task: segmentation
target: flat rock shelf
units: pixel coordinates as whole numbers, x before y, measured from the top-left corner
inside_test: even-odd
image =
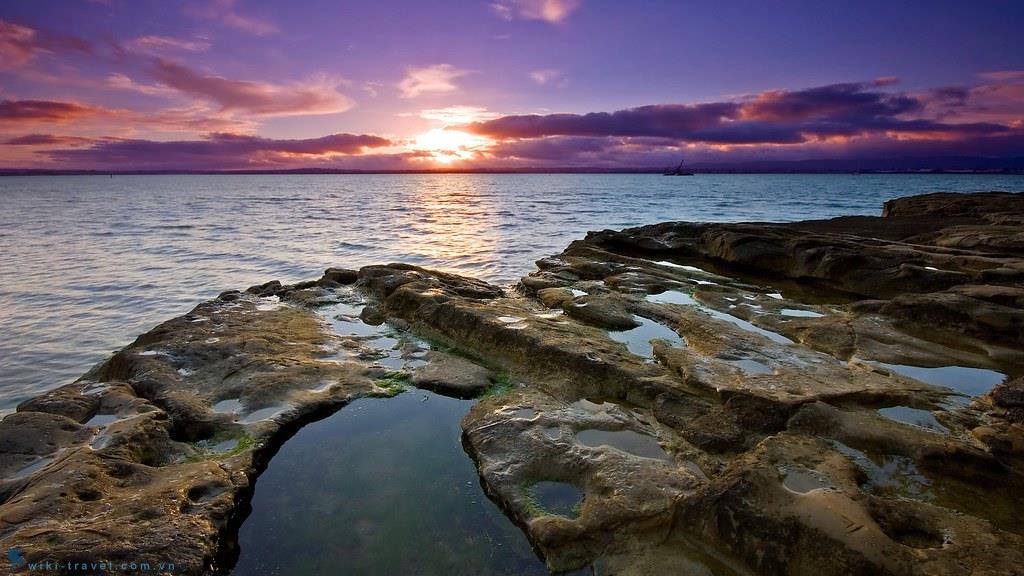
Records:
[[[153,574],[378,574],[808,574],[1019,574],[1024,566],[1024,203],[1022,194],[929,194],[886,202],[882,215],[783,224],[678,222],[587,234],[510,287],[404,264],[328,269],[320,279],[289,286],[274,282],[227,293],[155,328],[72,383],[27,401],[0,422],[0,548],[15,550],[30,562],[58,562],[54,573],[77,573],[75,562],[145,563]]]

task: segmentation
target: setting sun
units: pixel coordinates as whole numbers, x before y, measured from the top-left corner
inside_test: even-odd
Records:
[[[473,158],[478,150],[488,145],[491,141],[490,139],[461,131],[444,128],[435,128],[416,137],[410,146],[413,150],[429,153],[432,160],[446,164],[459,160],[464,160]]]

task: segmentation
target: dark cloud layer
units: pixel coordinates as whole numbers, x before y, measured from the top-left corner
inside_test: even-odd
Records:
[[[1001,134],[1009,130],[1007,126],[989,122],[947,123],[929,119],[907,117],[923,112],[928,102],[925,98],[901,93],[894,94],[877,90],[877,83],[846,83],[794,91],[768,91],[738,102],[719,102],[691,106],[677,105],[646,106],[608,113],[533,115],[508,116],[469,125],[468,131],[500,139],[524,139],[560,136],[649,137],[673,138],[681,143],[725,144],[796,144],[836,137],[850,137],[878,133],[897,135],[948,135],[952,137]],[[954,106],[966,98],[956,89],[946,89],[935,96]]]
[[[103,166],[127,169],[211,169],[277,167],[293,162],[309,162],[323,156],[360,154],[370,149],[391,145],[389,140],[374,135],[337,134],[311,139],[274,139],[232,134],[212,134],[207,139],[186,141],[112,140],[98,142],[87,148],[59,149],[42,152],[54,161],[77,167]]]
[[[49,134],[29,134],[23,136],[12,138],[5,141],[4,144],[15,146],[65,146],[86,145],[95,142],[95,139],[89,138],[70,136],[64,136]]]
[[[95,108],[70,102],[66,102],[42,100],[1,100],[0,105],[0,123],[23,122],[58,122],[69,121],[93,116],[98,112]]]

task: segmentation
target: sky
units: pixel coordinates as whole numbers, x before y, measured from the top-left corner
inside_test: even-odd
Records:
[[[378,170],[427,169],[646,168],[688,163],[732,163],[797,160],[963,156],[1024,157],[1024,1],[820,1],[546,0],[317,1],[209,0],[7,0],[0,4],[0,168],[183,170],[328,168]]]

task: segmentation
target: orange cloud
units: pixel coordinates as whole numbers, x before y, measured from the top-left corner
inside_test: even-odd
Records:
[[[33,28],[0,19],[0,70],[11,70],[23,67],[30,63],[37,55],[59,51],[69,51],[92,52],[92,46],[87,42],[79,38],[55,34],[44,34]]]
[[[24,66],[34,57],[36,49],[33,43],[37,32],[31,28],[0,20],[0,69],[14,69]]]
[[[499,0],[492,4],[493,11],[500,17],[506,20],[511,20],[516,18],[532,20],[540,20],[552,23],[559,23],[568,17],[582,5],[582,0]]]
[[[94,117],[105,113],[105,109],[69,102],[38,100],[2,100],[0,104],[0,124],[31,122],[62,123]]]
[[[353,106],[353,101],[335,90],[337,83],[324,78],[312,82],[287,85],[232,79],[200,73],[181,64],[158,58],[153,72],[156,79],[164,85],[187,95],[215,103],[225,112],[240,112],[260,116],[288,116],[345,112]]]
[[[102,129],[108,133],[130,134],[138,130],[154,130],[168,132],[185,132],[200,133],[212,130],[246,131],[253,128],[252,123],[210,113],[205,108],[173,108],[147,112],[125,109],[104,107],[74,102],[43,100],[2,100],[0,104],[0,132],[20,131],[37,131],[42,127],[56,124],[73,125],[82,130],[91,129]]]

